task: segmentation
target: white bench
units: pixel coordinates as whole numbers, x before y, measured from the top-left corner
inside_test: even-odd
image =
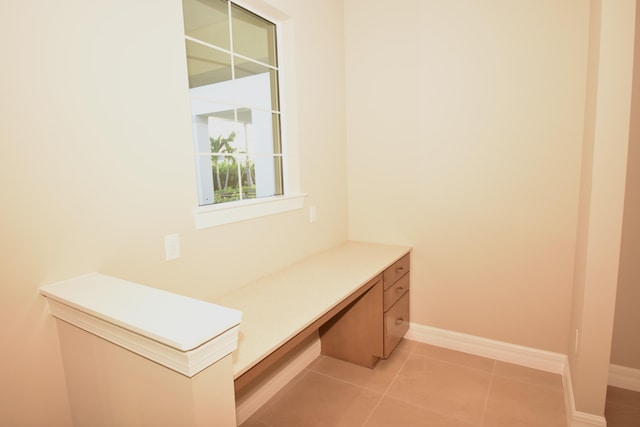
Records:
[[[308,336],[320,330],[322,353],[373,368],[379,358],[386,358],[408,329],[409,319],[409,247],[357,242],[347,242],[341,245],[308,258],[269,276],[246,285],[214,301],[217,304],[242,311],[237,350],[233,354],[233,372],[236,391],[243,388]]]

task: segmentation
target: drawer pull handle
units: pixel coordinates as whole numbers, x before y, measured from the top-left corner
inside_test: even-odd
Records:
[[[398,287],[397,289],[396,287],[396,292],[401,292],[405,289],[402,287]]]
[[[404,267],[402,266],[396,268],[396,273],[400,273],[400,272],[404,271]]]
[[[404,319],[401,317],[399,319],[398,317],[395,321],[395,325],[399,325],[403,323]]]

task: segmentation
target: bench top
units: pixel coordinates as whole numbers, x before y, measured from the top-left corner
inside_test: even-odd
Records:
[[[98,273],[91,273],[40,287],[40,293],[47,298],[48,311],[55,317],[182,374],[191,377],[231,353],[236,347],[237,334],[242,314],[236,310]]]
[[[339,303],[410,251],[410,247],[350,241],[307,258],[273,274],[250,283],[214,301],[217,304],[242,311],[242,318],[238,340],[238,348],[233,354],[233,364],[234,378],[238,378],[270,354],[324,315]]]

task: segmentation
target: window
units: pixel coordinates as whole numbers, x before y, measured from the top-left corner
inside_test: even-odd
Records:
[[[244,206],[248,201],[285,195],[285,182],[279,89],[280,71],[278,65],[276,24],[249,11],[231,1],[221,0],[183,0],[186,51],[198,189],[198,202],[201,207],[222,205],[226,208]],[[245,214],[239,214],[238,219],[245,219]],[[227,212],[228,219],[234,217]]]

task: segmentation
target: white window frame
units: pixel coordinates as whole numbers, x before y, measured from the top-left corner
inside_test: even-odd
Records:
[[[295,64],[293,50],[294,31],[292,18],[284,13],[260,0],[251,0],[241,1],[231,0],[232,2],[265,19],[272,22],[276,25],[276,35],[278,67],[281,141],[282,149],[283,195],[265,197],[194,207],[193,214],[196,228],[200,229],[222,225],[285,212],[303,208],[306,194],[300,191],[298,156],[297,119],[296,113]]]

